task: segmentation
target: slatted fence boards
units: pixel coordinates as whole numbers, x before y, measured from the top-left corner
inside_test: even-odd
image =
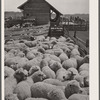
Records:
[[[69,34],[68,30],[65,28],[64,29],[64,35],[65,37],[69,37],[73,40],[74,40],[75,43],[80,47],[81,51],[83,51],[84,54],[82,55],[85,56],[87,54],[89,54],[89,49],[90,48],[86,47],[86,43],[84,41],[77,37],[75,38]]]

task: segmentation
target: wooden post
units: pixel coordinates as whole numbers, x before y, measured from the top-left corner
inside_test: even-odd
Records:
[[[85,28],[86,26],[85,30],[87,31],[87,23],[86,21],[86,25]]]
[[[74,32],[74,38],[76,38],[76,29]]]
[[[68,20],[68,37],[69,35],[69,18]]]
[[[89,39],[87,39],[86,42],[86,47],[89,47]]]

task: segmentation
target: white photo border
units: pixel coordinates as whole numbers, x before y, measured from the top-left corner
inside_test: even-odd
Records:
[[[89,99],[92,100],[99,100],[99,35],[98,22],[99,22],[98,18],[99,20],[98,16],[99,0],[89,0],[89,14],[90,18],[89,16],[90,32],[89,30],[90,34],[89,32],[90,37],[89,35],[90,45],[90,53],[89,51],[90,55],[90,94]],[[1,93],[2,95],[1,96],[2,100],[4,100],[4,1],[6,0],[1,0],[1,9],[2,7],[1,12],[1,57],[2,55],[1,60],[1,76],[2,74],[1,79],[1,89],[2,87]]]

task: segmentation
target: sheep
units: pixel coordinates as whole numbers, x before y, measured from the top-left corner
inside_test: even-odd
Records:
[[[28,61],[29,60],[25,57],[19,58],[19,61],[17,62],[18,66],[18,68],[22,68],[25,67]]]
[[[24,68],[22,67],[26,66],[26,64],[28,60],[26,57],[22,57],[17,56],[10,58],[8,58],[6,59],[5,64],[6,65],[14,69],[15,70],[17,70],[19,68]]]
[[[58,61],[56,61],[52,62],[49,66],[56,74],[57,70],[59,70],[61,68],[62,68],[61,62],[60,64]]]
[[[75,44],[73,43],[66,42],[65,44],[68,46],[73,46],[71,47],[75,48]]]
[[[42,53],[43,55],[45,53],[45,49],[42,47],[38,47],[38,52]]]
[[[5,55],[5,60],[9,58],[11,58],[15,57],[15,54],[11,52],[7,52]]]
[[[72,51],[74,48],[74,47],[75,46],[69,45],[66,47]]]
[[[50,49],[49,49],[44,52],[47,54],[49,54],[54,55],[54,51]]]
[[[47,78],[51,78],[55,79],[56,76],[54,71],[49,68],[49,66],[45,66],[42,68],[42,72],[45,74]]]
[[[9,58],[6,58],[5,63],[6,66],[10,67],[10,66],[19,62],[20,57],[13,57]]]
[[[81,62],[81,65],[85,63],[89,63],[89,55],[86,55]]]
[[[17,52],[19,53],[15,56],[24,57],[25,57],[25,53],[24,55],[23,51],[19,51],[21,52]]]
[[[89,100],[89,96],[87,95],[78,94],[74,94],[72,95],[67,99],[70,100]]]
[[[28,71],[30,70],[30,69],[33,65],[38,66],[40,66],[40,61],[41,63],[42,59],[41,57],[37,57],[33,59],[28,61],[26,64],[26,66],[22,67]]]
[[[79,75],[80,75],[84,77],[90,76],[89,75],[89,71],[85,70],[84,70],[80,72],[79,71]]]
[[[62,63],[63,69],[64,67],[67,71],[68,68],[77,68],[77,60],[75,58],[71,58],[67,60],[66,60]]]
[[[48,61],[46,59],[42,59],[42,61],[40,63],[40,67],[41,69],[46,66],[48,66]]]
[[[56,40],[59,42],[66,42],[66,38],[62,36],[58,39]]]
[[[74,48],[71,52],[71,56],[79,55],[80,57],[80,53],[77,48]]]
[[[18,83],[26,79],[27,79],[28,73],[27,71],[22,68],[19,68],[19,69],[15,71],[14,76],[16,79]]]
[[[32,97],[39,98],[49,98],[47,96],[48,92],[51,92],[49,91],[55,88],[51,85],[46,83],[40,82],[38,82],[34,84],[31,86],[31,91]]]
[[[75,75],[74,78],[74,80],[78,81],[81,87],[84,87],[84,77],[80,75]]]
[[[67,100],[67,97],[66,99],[65,95],[63,91],[59,89],[54,89],[56,90],[51,90],[48,94],[48,98],[51,100]]]
[[[34,41],[35,39],[35,37],[31,35],[30,38],[31,41]]]
[[[26,99],[24,100],[47,100],[49,99],[41,98],[28,98]]]
[[[58,40],[54,37],[51,37],[50,40],[56,40],[54,41]]]
[[[82,89],[84,90],[87,95],[89,95],[89,87],[83,87]]]
[[[68,47],[64,49],[64,53],[68,56],[69,59],[70,57],[70,55],[71,51]]]
[[[46,78],[46,76],[42,71],[38,71],[34,73],[30,76],[33,80],[34,82],[34,83],[42,81]]]
[[[29,52],[27,52],[26,57],[28,60],[31,60],[36,57],[35,56],[31,51]]]
[[[10,45],[5,45],[4,47],[5,51],[9,52],[11,49],[15,49],[19,47],[14,46],[14,44],[8,44]]]
[[[20,51],[24,51],[27,47],[24,43],[16,43],[14,46],[18,48],[19,48]]]
[[[6,100],[19,100],[17,96],[17,94],[10,94],[6,96],[5,99]]]
[[[71,72],[66,70],[67,69],[61,68],[56,72],[56,79],[57,79],[63,82],[64,81],[68,80],[68,78],[69,80],[71,76]]]
[[[63,52],[63,50],[59,48],[55,49],[53,49],[54,53],[54,56],[55,54],[58,58]]]
[[[56,79],[48,78],[47,80],[46,78],[43,82],[54,85],[59,86],[63,86],[63,83],[60,81]]]
[[[79,75],[79,74],[76,68],[68,68],[67,72],[68,71],[69,71],[73,73],[73,75]]]
[[[29,47],[33,47],[36,46],[37,42],[35,41],[25,41],[25,45]]]
[[[80,85],[78,84],[80,83],[75,80],[72,80],[71,82],[70,80],[65,88],[65,94],[66,98],[69,98],[72,94],[79,93],[80,93],[81,89]]]
[[[16,56],[20,51],[19,49],[12,49],[8,52],[9,53],[7,54],[12,53]]]
[[[31,86],[31,91],[32,97],[37,98],[44,98],[49,99],[48,94],[49,93],[52,91],[57,90],[55,89],[60,89],[59,91],[63,91],[62,90],[56,86],[54,85],[49,84],[42,82],[38,82],[34,84]],[[59,96],[58,95],[58,97],[59,97]]]
[[[87,63],[82,64],[79,68],[79,72],[83,71],[84,70],[89,71],[89,64]]]
[[[17,85],[17,80],[12,76],[10,77],[9,77],[5,79],[5,98],[8,98],[8,96],[13,94],[14,89]]]
[[[50,39],[51,38],[47,36],[45,39],[45,41],[49,41]]]
[[[50,49],[49,48],[49,45],[47,44],[42,44],[41,46],[46,50]]]
[[[61,42],[66,40],[59,40],[63,38],[61,37],[62,38],[58,39],[50,40],[50,43],[46,41],[43,39],[41,40],[40,38],[35,41],[29,41],[25,42],[29,47],[25,46],[24,42],[16,44],[16,47],[19,49],[15,49],[11,50],[8,48],[10,51],[7,54],[6,52],[5,64],[6,66],[6,64],[13,69],[16,70],[14,76],[17,85],[14,85],[14,88],[12,89],[8,88],[10,93],[5,97],[13,97],[13,89],[17,91],[16,92],[20,100],[45,100],[67,100],[69,96],[73,95],[73,93],[84,94],[89,94],[88,91],[88,89],[84,89],[89,87],[89,66],[88,68],[86,67],[82,68],[83,64],[87,63],[88,65],[89,63],[89,58],[88,56],[84,57],[84,58],[80,56],[80,52],[78,51],[78,47],[74,43],[66,42]],[[32,95],[33,98],[31,98],[31,93]],[[23,68],[22,70],[18,68]],[[49,47],[51,46],[52,48]],[[33,48],[28,48],[31,47]],[[78,72],[79,70],[79,74]]]
[[[45,40],[45,38],[42,34],[41,36],[37,36],[36,39],[37,41],[41,41],[41,42]]]
[[[34,47],[30,49],[29,47],[28,53],[29,52],[30,52],[36,56],[37,55],[42,54],[39,52],[38,51],[37,47]]]
[[[29,76],[28,79],[17,84],[16,88],[14,89],[14,93],[17,94],[17,95],[19,99],[20,100],[24,100],[29,97],[31,97],[31,90],[30,89],[33,84],[33,81]]]
[[[89,76],[85,77],[84,78],[84,83],[85,87],[89,87]]]
[[[62,55],[61,53],[59,57],[61,61],[61,62],[65,62],[63,61],[68,60],[68,56],[64,53],[62,53]]]
[[[31,67],[29,71],[29,76],[36,72],[37,71],[41,70],[40,69],[40,67],[39,66],[35,66],[35,65]]]
[[[84,58],[79,55],[70,55],[70,58],[75,58],[77,60],[78,68],[79,68],[83,59]]]
[[[48,60],[48,65],[49,67],[55,63],[56,61],[49,58],[48,57],[49,62]]]
[[[7,66],[4,67],[4,72],[5,78],[8,77],[13,76],[15,72],[13,69]]]
[[[49,57],[53,60],[57,61],[61,63],[61,62],[60,58],[54,55],[50,55]]]

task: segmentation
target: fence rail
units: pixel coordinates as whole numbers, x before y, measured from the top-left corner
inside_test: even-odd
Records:
[[[68,24],[63,26],[67,28],[65,29],[68,29],[70,31],[85,31],[89,30],[88,26],[86,25],[70,25]]]
[[[82,51],[83,54],[81,55],[86,56],[84,55],[89,54],[89,47],[86,47],[87,43],[86,45],[86,42],[77,37],[76,38],[70,35],[68,29],[67,31],[66,27],[64,27],[64,35],[65,37],[69,37],[73,40],[74,40],[75,43],[79,46],[81,51]],[[89,45],[89,44],[88,43],[88,45]]]

